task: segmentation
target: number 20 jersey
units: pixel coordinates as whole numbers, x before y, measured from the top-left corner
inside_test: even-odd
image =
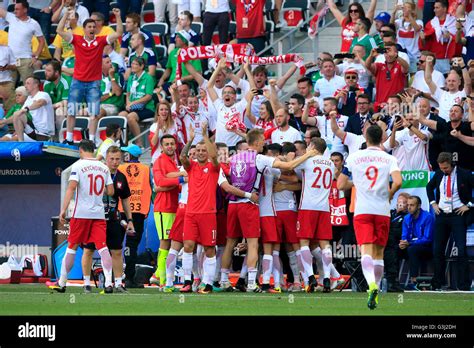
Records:
[[[76,190],[75,201],[75,205],[72,217],[86,219],[104,219],[105,217],[104,213],[103,196],[107,185],[113,184],[109,169],[106,165],[95,159],[91,159],[81,159],[73,164],[69,181],[77,181],[78,185]]]
[[[390,216],[389,189],[390,174],[400,170],[395,157],[390,155],[378,148],[370,147],[350,154],[346,160],[346,166],[352,174],[352,180],[356,190],[356,199],[354,216],[362,214]]]
[[[329,195],[334,174],[335,166],[329,158],[320,155],[309,158],[295,169],[296,173],[302,180],[302,190],[299,210],[309,210],[329,212]]]

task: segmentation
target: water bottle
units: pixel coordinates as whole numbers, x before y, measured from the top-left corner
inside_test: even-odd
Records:
[[[352,292],[356,292],[358,291],[357,288],[356,280],[357,279],[353,278],[351,280],[351,288]]]
[[[388,288],[388,283],[386,278],[383,278],[381,284],[381,291],[382,293],[386,293]]]

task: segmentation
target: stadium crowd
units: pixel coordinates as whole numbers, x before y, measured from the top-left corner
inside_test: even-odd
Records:
[[[474,21],[469,3],[463,1],[425,0],[422,20],[417,19],[417,4],[408,1],[396,6],[393,13],[375,13],[377,0],[371,0],[367,14],[359,2],[351,3],[345,16],[332,0],[317,5],[327,6],[341,26],[341,52],[318,52],[317,61],[303,64],[300,56],[257,57],[266,44],[265,0],[235,1],[233,14],[227,0],[207,1],[203,9],[193,0],[175,3],[154,0],[154,10],[147,14],[140,1],[120,1],[115,5],[105,1],[46,0],[30,2],[18,0],[12,5],[13,13],[0,8],[3,29],[0,33],[0,92],[5,116],[0,121],[1,141],[60,141],[73,146],[77,116],[89,118],[83,134],[98,147],[95,155],[106,162],[112,173],[108,158],[125,139],[135,139],[125,150],[130,160],[123,168],[131,177],[130,163],[137,163],[146,141],[138,135],[148,128],[152,157],[153,188],[143,189],[154,196],[154,214],[160,242],[156,274],[150,279],[166,292],[174,291],[173,280],[177,256],[182,248],[185,283],[181,291],[193,291],[203,279],[204,292],[235,289],[228,283],[233,250],[248,250],[236,288],[243,290],[275,292],[320,288],[327,292],[342,284],[342,277],[332,262],[331,242],[355,243],[353,224],[355,190],[337,183],[348,156],[366,148],[368,128],[382,129],[380,148],[395,157],[400,171],[437,171],[426,190],[434,215],[421,209],[420,197],[400,195],[394,210],[385,260],[389,291],[401,291],[397,270],[390,269],[402,256],[410,260],[410,289],[415,289],[420,262],[434,258],[433,290],[445,286],[444,269],[445,248],[451,234],[458,248],[457,289],[470,290],[466,236],[472,201],[474,128]],[[315,153],[333,161],[329,183],[322,179],[328,198],[316,210],[330,211],[330,219],[318,225],[332,225],[331,237],[319,226],[324,237],[315,243],[298,232],[304,181],[298,166]],[[126,268],[126,287],[139,287],[133,280],[136,252],[148,208],[131,204],[123,211],[130,233],[126,243],[133,251]],[[274,237],[259,241],[258,227],[245,225],[245,216],[230,214],[230,201],[259,202],[261,219],[272,217],[272,227],[263,222],[261,228],[278,231]],[[219,180],[216,208],[204,211],[200,209],[217,198],[187,188],[188,178],[199,175],[194,163],[208,163],[204,166]],[[199,214],[217,215],[212,241],[198,248],[186,230],[204,229],[192,216]],[[234,162],[250,150],[261,151],[274,160],[256,158],[256,169],[243,168]],[[289,63],[285,75],[271,80],[266,64]],[[286,82],[297,73],[297,91],[286,100],[281,99]],[[286,25],[280,1],[271,17],[278,28]],[[241,177],[258,176],[258,186],[237,185]],[[319,276],[319,285],[308,268],[315,259]],[[235,37],[230,37],[229,16],[236,16]],[[383,272],[384,258],[374,259],[374,267]],[[263,284],[256,286],[258,266],[262,269]],[[99,120],[114,119],[108,123],[102,136]],[[288,269],[282,267],[280,249],[288,260]],[[263,135],[265,148],[259,149],[259,135]],[[159,24],[171,30],[157,33]],[[147,23],[146,16],[153,16],[157,23]],[[116,278],[116,288],[122,287],[121,278]],[[119,198],[133,197],[133,190]],[[116,120],[125,118],[126,122],[118,125]],[[83,145],[83,154],[92,149]],[[202,197],[200,203],[190,197]]]

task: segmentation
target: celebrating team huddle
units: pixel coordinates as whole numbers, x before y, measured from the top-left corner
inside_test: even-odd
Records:
[[[154,163],[153,172],[156,194],[154,208],[154,216],[160,240],[157,271],[149,281],[157,284],[163,292],[197,292],[203,294],[219,291],[235,291],[279,293],[284,290],[313,292],[319,289],[327,293],[343,283],[343,279],[332,263],[332,251],[330,243],[333,238],[330,201],[331,190],[336,186],[342,190],[354,186],[356,191],[354,225],[357,240],[362,252],[361,262],[363,273],[369,285],[368,308],[373,309],[377,306],[380,283],[383,272],[383,250],[388,238],[390,209],[389,201],[401,186],[401,176],[396,159],[380,149],[383,132],[379,126],[373,125],[366,130],[366,148],[349,155],[345,167],[337,169],[331,157],[325,156],[326,144],[324,139],[313,137],[304,155],[295,156],[294,144],[289,143],[265,145],[263,130],[253,129],[246,134],[247,149],[241,149],[229,159],[227,145],[210,141],[207,123],[202,123],[199,128],[203,139],[193,146],[195,136],[193,130],[178,158],[182,166],[178,168],[176,158],[176,141],[173,136],[163,135],[160,140],[163,151]],[[112,185],[120,173],[114,167],[112,177],[108,168],[91,156],[93,150],[85,140],[80,147],[81,159],[74,165],[61,216],[62,220],[73,193],[77,188],[76,207],[72,217],[68,248],[62,264],[60,282],[49,287],[60,292],[65,292],[67,275],[73,263],[78,244],[93,242],[100,253],[106,281],[104,293],[128,292],[122,284],[121,268],[112,267],[117,247],[111,245],[117,233],[103,222],[105,197],[110,196],[122,202],[129,224],[126,231],[134,229],[127,194]],[[233,287],[229,279],[235,249],[247,249],[239,281]],[[284,242],[294,280],[292,284],[285,283],[279,251]],[[181,248],[184,285],[179,289],[174,286],[176,265]],[[110,155],[118,149],[112,145],[107,151],[106,160],[110,169]],[[313,272],[313,257],[316,262],[319,275],[319,282]],[[301,191],[298,208],[294,191]],[[112,268],[115,274],[115,287],[112,286]],[[81,211],[95,211],[92,215]],[[118,232],[118,239],[125,237]],[[269,285],[273,275],[273,286]]]

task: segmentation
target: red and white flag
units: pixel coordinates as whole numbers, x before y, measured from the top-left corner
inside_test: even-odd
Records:
[[[328,6],[326,4],[322,9],[315,14],[309,23],[308,34],[309,38],[313,39],[317,36],[318,32],[319,23],[321,19],[325,16],[328,10]]]

